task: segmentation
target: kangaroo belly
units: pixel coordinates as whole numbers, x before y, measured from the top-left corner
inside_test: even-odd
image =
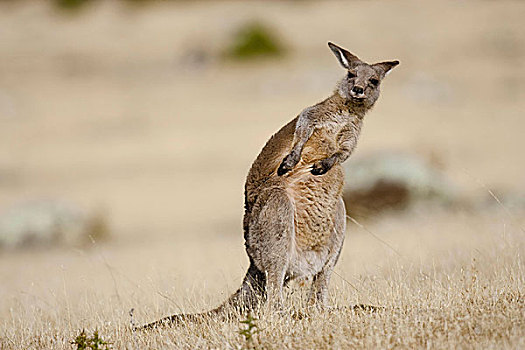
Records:
[[[295,210],[294,223],[295,227],[292,251],[292,261],[290,261],[290,274],[294,277],[312,276],[321,270],[330,254],[335,242],[339,241],[336,236],[335,223],[336,212],[342,192],[343,184],[343,172],[340,166],[336,166],[322,176],[314,176],[309,171],[309,167],[304,169],[298,168],[294,174],[287,179],[287,191],[294,204]]]
[[[304,250],[318,250],[327,245],[327,241],[330,236],[334,226],[333,217],[337,205],[342,192],[343,181],[342,180],[342,171],[339,167],[335,167],[326,174],[322,176],[315,176],[308,173],[303,176],[299,176],[298,180],[288,179],[294,181],[288,184],[287,190],[294,202],[295,206],[295,223],[296,243],[298,248]]]

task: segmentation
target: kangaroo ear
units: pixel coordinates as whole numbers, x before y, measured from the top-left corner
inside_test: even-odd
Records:
[[[396,66],[400,63],[400,62],[396,60],[394,61],[389,61],[377,63],[372,65],[379,73],[381,77],[385,77],[390,71],[390,70]]]
[[[357,62],[361,62],[359,58],[346,50],[330,42],[328,42],[328,46],[333,52],[340,63],[345,69],[349,69],[353,64]]]

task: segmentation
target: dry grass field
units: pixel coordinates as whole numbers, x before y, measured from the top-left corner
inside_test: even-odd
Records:
[[[517,1],[401,2],[155,2],[149,5],[126,5],[118,1],[99,1],[73,13],[58,11],[43,1],[0,1],[0,213],[21,202],[45,198],[65,200],[87,210],[103,212],[111,227],[111,239],[80,246],[36,247],[0,250],[0,349],[74,349],[71,343],[83,328],[90,334],[95,330],[116,349],[230,348],[295,349],[332,348],[525,348],[525,155],[525,3]],[[237,320],[222,323],[214,320],[162,330],[131,333],[129,311],[134,308],[133,321],[139,324],[173,313],[204,311],[222,302],[238,287],[248,265],[241,232],[243,183],[250,165],[268,137],[301,110],[327,96],[342,72],[325,44],[330,39],[369,61],[400,59],[401,65],[385,80],[381,99],[367,118],[355,158],[385,150],[407,151],[434,160],[461,190],[462,197],[476,205],[452,210],[433,206],[418,206],[363,222],[364,228],[349,222],[346,242],[330,288],[330,304],[340,309],[299,319],[284,315],[258,314],[257,330],[249,341],[239,333],[246,325]],[[238,63],[223,60],[220,53],[239,24],[255,19],[274,28],[289,49],[283,58]],[[287,291],[287,307],[303,312],[307,287],[292,285]],[[358,303],[385,307],[377,312],[342,310]]]

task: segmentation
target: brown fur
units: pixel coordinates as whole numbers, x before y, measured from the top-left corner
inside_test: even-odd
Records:
[[[280,309],[282,305],[282,288],[289,281],[297,278],[312,279],[311,304],[321,308],[325,305],[330,276],[339,256],[344,239],[346,216],[342,195],[344,175],[340,164],[345,161],[355,148],[365,113],[373,106],[379,95],[379,83],[389,70],[397,65],[397,61],[368,65],[347,51],[329,42],[331,49],[348,73],[338,85],[335,92],[325,100],[305,110],[270,138],[251,167],[245,185],[245,200],[244,233],[246,250],[250,260],[250,267],[239,290],[222,305],[209,312],[193,315],[175,315],[145,326],[151,328],[162,324],[201,319],[210,316],[227,316],[228,310],[244,311],[254,309],[263,301],[268,300],[270,307]]]

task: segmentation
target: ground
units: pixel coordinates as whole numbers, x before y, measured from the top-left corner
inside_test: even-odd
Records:
[[[0,252],[0,349],[73,348],[69,343],[84,328],[90,332],[95,329],[116,348],[370,348],[407,347],[523,348],[525,344],[524,209],[497,199],[512,197],[518,204],[525,193],[524,129],[525,93],[525,4],[517,1],[481,2],[274,2],[270,3],[158,2],[152,5],[129,6],[116,1],[98,2],[76,13],[61,13],[41,2],[0,2],[0,210],[34,198],[63,198],[90,210],[104,211],[111,225],[111,240],[86,246],[20,249]],[[173,313],[206,310],[220,303],[239,286],[247,266],[241,231],[243,183],[250,165],[269,136],[304,108],[326,97],[343,73],[325,43],[334,41],[369,62],[397,59],[402,63],[384,81],[380,101],[367,117],[355,158],[387,149],[418,153],[438,164],[471,202],[486,204],[452,210],[422,206],[363,223],[364,229],[349,221],[345,245],[330,288],[330,303],[334,306],[369,304],[385,307],[379,313],[336,311],[298,320],[284,316],[263,315],[255,322],[260,329],[249,342],[239,332],[243,324],[211,321],[158,332],[131,334],[129,310],[137,324]],[[220,54],[237,26],[248,20],[261,20],[274,28],[290,49],[284,58],[242,63],[223,61]],[[291,286],[288,305],[299,310],[307,288]]]

